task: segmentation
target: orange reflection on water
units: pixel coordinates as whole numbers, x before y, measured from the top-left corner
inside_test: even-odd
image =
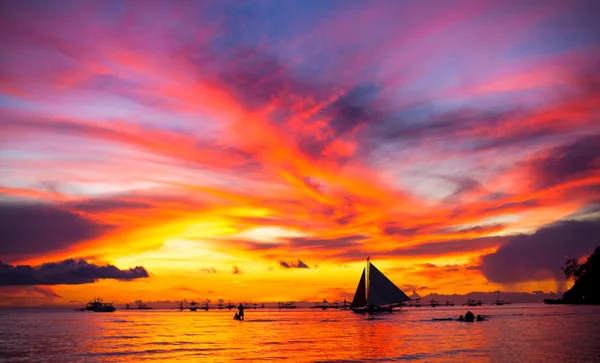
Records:
[[[595,344],[595,337],[600,336],[600,307],[552,307],[532,304],[523,306],[470,308],[476,314],[490,315],[489,321],[477,323],[462,323],[454,321],[431,321],[432,318],[455,317],[466,312],[464,307],[406,309],[400,313],[369,316],[354,314],[348,311],[298,310],[294,311],[260,310],[247,310],[246,321],[232,320],[233,311],[120,311],[110,314],[78,312],[27,312],[0,313],[0,357],[32,361],[78,362],[82,361],[125,362],[146,360],[168,362],[185,361],[226,362],[239,360],[254,361],[329,362],[335,361],[352,362],[368,360],[445,362],[450,361],[485,362],[575,361],[600,359],[600,347]]]

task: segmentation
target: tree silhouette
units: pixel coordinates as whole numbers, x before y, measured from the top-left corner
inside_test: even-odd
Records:
[[[578,279],[583,273],[585,269],[585,264],[580,264],[578,258],[571,259],[567,259],[564,267],[561,267],[565,276],[566,280],[572,280],[577,281]]]

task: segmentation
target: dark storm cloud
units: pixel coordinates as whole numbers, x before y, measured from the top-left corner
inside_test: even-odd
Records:
[[[91,199],[70,204],[71,207],[75,209],[87,212],[99,212],[115,210],[122,209],[139,209],[151,207],[146,203],[135,201],[126,200],[117,198],[113,199],[107,198],[99,198],[97,199]]]
[[[287,269],[292,268],[302,268],[307,269],[310,267],[300,260],[295,261],[297,262],[291,261],[293,262],[279,261],[279,265],[282,267]]]
[[[148,273],[144,267],[139,266],[126,270],[121,270],[112,265],[99,266],[82,260],[69,259],[61,262],[56,262],[46,263],[39,266],[21,265],[14,266],[0,262],[0,286],[39,285],[82,284],[93,283],[100,279],[107,279],[130,280],[149,277]]]
[[[600,134],[581,138],[571,143],[559,146],[542,152],[542,155],[530,162],[530,167],[534,175],[536,187],[547,187],[580,177],[588,172],[600,169]]]
[[[49,252],[64,249],[78,242],[96,238],[110,230],[110,226],[86,219],[74,213],[62,209],[55,205],[39,204],[0,204],[0,235],[2,239],[0,246],[0,257],[9,261],[19,257],[34,255],[42,255]]]
[[[494,253],[482,257],[479,269],[489,281],[497,283],[513,283],[548,278],[564,279],[561,269],[567,257],[571,258],[584,256],[590,254],[599,243],[600,239],[600,220],[584,221],[576,221],[561,221],[541,228],[531,235],[524,234],[508,237],[507,242]]]

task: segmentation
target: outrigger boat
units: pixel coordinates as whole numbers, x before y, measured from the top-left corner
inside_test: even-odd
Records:
[[[351,309],[355,313],[391,312],[400,310],[403,302],[412,300],[407,295],[392,282],[371,263],[368,256],[366,266],[363,272],[351,305]]]

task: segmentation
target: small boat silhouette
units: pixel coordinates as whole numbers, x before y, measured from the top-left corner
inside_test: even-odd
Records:
[[[85,308],[81,309],[80,310],[80,311],[84,311],[103,312],[112,312],[116,311],[116,308],[110,303],[103,303],[101,298],[94,298],[92,301],[87,303]]]

